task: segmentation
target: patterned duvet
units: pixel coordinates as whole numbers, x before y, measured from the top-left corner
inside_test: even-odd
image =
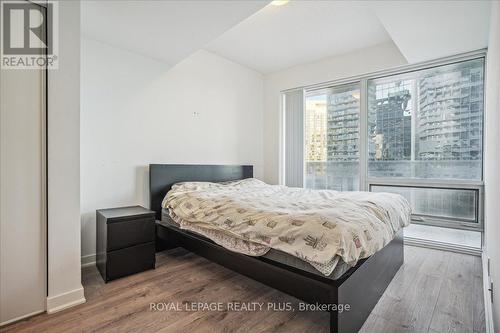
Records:
[[[409,225],[411,210],[407,201],[400,195],[385,193],[353,192],[341,192],[326,190],[312,190],[270,185],[256,179],[246,179],[239,181],[224,183],[188,182],[175,184],[164,199],[162,205],[169,210],[170,215],[181,227],[204,235],[230,250],[257,256],[263,255],[271,248],[293,255],[309,263],[324,275],[330,275],[339,259],[353,266],[361,259],[371,256],[389,243],[400,229]]]

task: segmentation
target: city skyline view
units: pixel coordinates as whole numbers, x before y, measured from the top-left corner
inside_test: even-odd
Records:
[[[484,67],[484,59],[479,59],[381,79],[368,80],[367,97],[367,177],[372,178],[449,179],[482,180],[482,158]],[[359,86],[355,84],[313,91],[306,94],[305,123],[305,187],[316,189],[329,189],[341,191],[355,191],[360,189],[360,113]],[[447,219],[477,221],[478,196],[475,190],[424,189],[408,186],[375,186],[368,190],[398,193],[407,198],[416,214],[436,216]]]
[[[448,179],[482,179],[483,78],[484,62],[480,59],[395,77],[368,81],[368,171],[370,177],[394,177]],[[359,188],[357,171],[359,167],[359,89],[355,84],[309,92],[306,96],[305,124],[306,184],[314,188],[330,188],[342,190],[355,190]]]

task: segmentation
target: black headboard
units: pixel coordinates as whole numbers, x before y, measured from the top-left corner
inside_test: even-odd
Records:
[[[249,165],[191,165],[169,164],[150,164],[149,169],[150,193],[150,209],[156,212],[156,219],[161,220],[161,204],[166,194],[171,188],[173,184],[185,181],[196,181],[219,182],[242,179],[253,177],[253,166]]]

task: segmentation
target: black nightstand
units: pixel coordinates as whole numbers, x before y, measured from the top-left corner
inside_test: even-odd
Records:
[[[104,280],[107,282],[114,279],[149,269],[155,268],[155,213],[140,206],[125,207],[96,210],[96,264]]]

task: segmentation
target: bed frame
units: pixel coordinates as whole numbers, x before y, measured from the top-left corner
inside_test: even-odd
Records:
[[[217,182],[249,178],[253,177],[253,166],[203,165],[172,165],[150,164],[150,208],[156,213],[157,225],[157,251],[178,247],[182,247],[219,264],[251,278],[309,303],[350,305],[350,311],[330,311],[330,333],[351,333],[358,332],[391,281],[403,263],[404,259],[403,248],[403,234],[401,230],[392,241],[380,251],[368,258],[361,261],[336,281],[326,277],[305,271],[261,257],[251,257],[228,250],[206,238],[177,228],[161,222],[161,202],[174,183],[184,181],[208,181]]]

